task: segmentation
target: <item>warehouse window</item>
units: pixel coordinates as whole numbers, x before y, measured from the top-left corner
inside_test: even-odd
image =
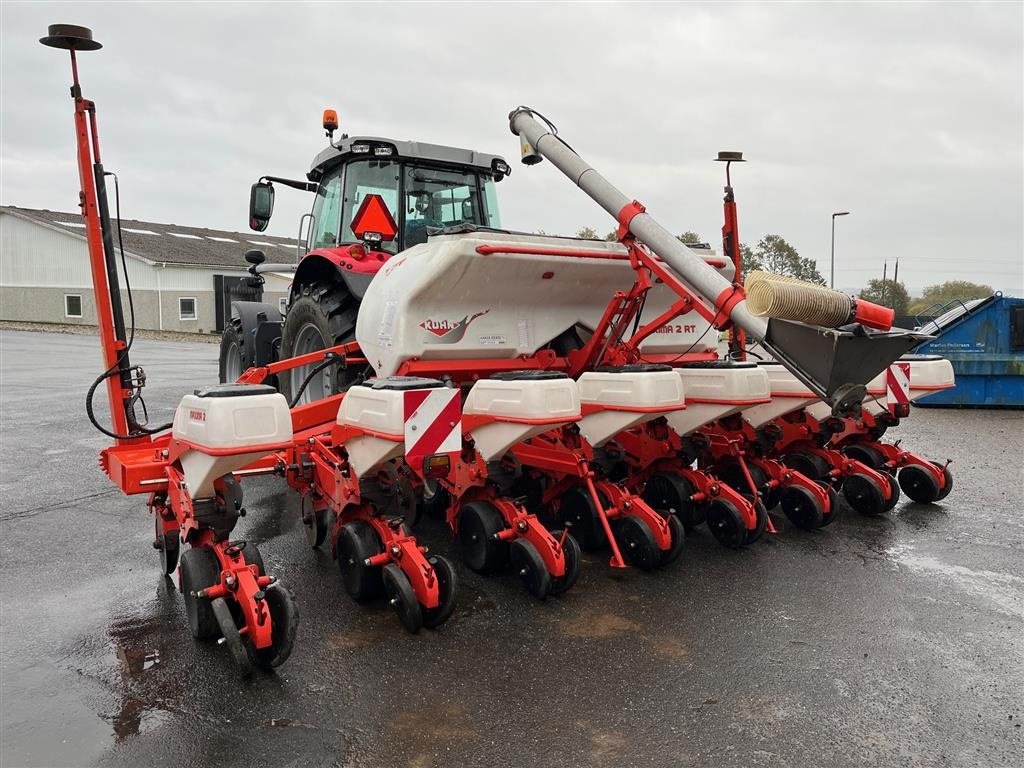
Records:
[[[65,317],[72,318],[82,318],[82,296],[75,294],[65,294]]]
[[[183,297],[179,299],[179,319],[183,321],[197,319],[196,312],[196,299],[191,297]]]

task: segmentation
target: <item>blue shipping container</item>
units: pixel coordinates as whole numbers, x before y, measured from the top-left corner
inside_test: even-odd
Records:
[[[959,406],[1024,408],[1024,299],[1005,297],[998,293],[987,299],[969,303],[920,328],[923,332],[936,334],[936,338],[919,346],[915,353],[941,355],[951,361],[956,375],[956,388],[935,393],[917,402],[920,406]]]

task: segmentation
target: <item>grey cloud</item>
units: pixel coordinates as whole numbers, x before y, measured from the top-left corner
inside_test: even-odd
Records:
[[[752,161],[735,172],[744,240],[776,231],[827,267],[831,211],[852,210],[837,228],[837,283],[852,289],[881,274],[883,261],[901,255],[901,272],[913,290],[944,279],[973,279],[1021,294],[1024,213],[1022,10],[1021,4],[390,4],[2,4],[2,203],[73,210],[77,192],[66,59],[35,42],[50,22],[90,25],[106,48],[81,58],[86,92],[99,103],[105,162],[121,174],[125,216],[219,228],[244,228],[248,185],[263,172],[299,176],[324,143],[318,124],[322,107],[337,107],[345,130],[468,146],[514,158],[517,147],[504,118],[511,107],[525,102],[547,113],[586,158],[675,230],[694,229],[712,239],[720,226],[721,167],[709,161],[719,149],[742,149]],[[567,233],[585,225],[608,230],[614,223],[548,165],[520,168],[501,187],[506,227]],[[298,192],[281,191],[273,233],[292,236],[309,200]]]

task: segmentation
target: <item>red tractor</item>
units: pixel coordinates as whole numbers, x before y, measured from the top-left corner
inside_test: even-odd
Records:
[[[246,369],[326,349],[353,340],[359,304],[369,283],[389,256],[427,241],[428,231],[457,226],[501,227],[495,185],[511,172],[504,158],[471,150],[425,143],[364,136],[332,138],[339,124],[334,110],[326,110],[323,123],[331,145],[316,156],[305,182],[266,175],[253,185],[250,197],[250,227],[260,232],[267,228],[273,209],[275,183],[316,194],[311,211],[304,216],[299,228],[306,233],[300,245],[306,252],[295,268],[284,319],[276,306],[260,302],[232,301],[232,317],[224,332],[220,352],[220,381],[233,383]],[[313,374],[301,393],[299,389],[313,368],[303,365],[280,376],[276,385],[290,402],[303,403],[341,392],[364,378],[367,371],[329,366]],[[259,251],[246,252],[254,282],[262,283],[264,255]]]

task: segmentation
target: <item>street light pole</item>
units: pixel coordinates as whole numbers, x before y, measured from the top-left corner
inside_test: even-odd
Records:
[[[842,216],[849,215],[850,211],[843,211],[839,212],[833,212],[832,217],[831,255],[830,270],[830,278],[829,287],[834,289],[835,256],[835,220],[837,216]]]

